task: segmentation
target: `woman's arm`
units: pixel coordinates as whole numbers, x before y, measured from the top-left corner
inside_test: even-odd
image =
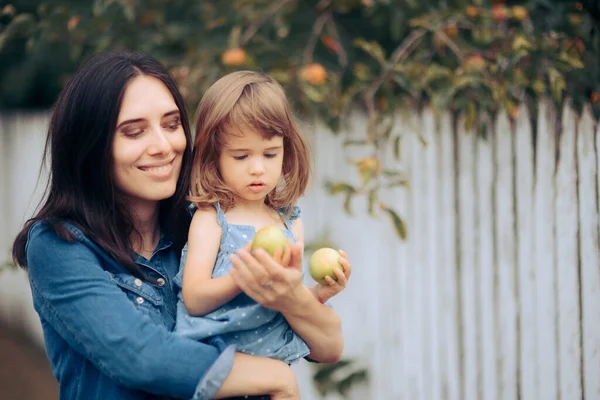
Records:
[[[343,337],[341,331],[341,320],[334,310],[318,301],[308,288],[302,282],[302,263],[303,243],[299,242],[291,246],[291,259],[289,267],[284,267],[276,262],[264,251],[258,249],[253,257],[248,246],[237,251],[236,256],[231,255],[231,261],[234,267],[230,274],[238,285],[245,293],[263,306],[282,312],[292,328],[307,344],[311,351],[310,358],[316,361],[330,363],[339,361],[343,352]],[[261,283],[273,281],[271,285],[265,286]]]
[[[184,305],[190,315],[203,315],[214,310],[227,302],[240,293],[241,291],[229,275],[213,279],[212,274],[220,244],[222,230],[218,223],[215,208],[210,208],[197,210],[194,214],[190,227],[188,238],[188,247],[182,281],[182,294]]]
[[[81,354],[93,364],[104,374],[124,386],[155,394],[178,398],[210,399],[219,391],[221,396],[233,396],[239,393],[236,385],[245,382],[247,390],[261,389],[268,393],[279,393],[294,385],[286,375],[287,365],[279,366],[273,363],[270,368],[279,372],[280,379],[272,382],[270,389],[262,383],[255,385],[242,379],[239,373],[240,367],[250,370],[264,365],[260,358],[238,361],[239,356],[234,356],[234,348],[227,348],[220,355],[217,348],[173,334],[138,310],[102,267],[100,256],[87,245],[78,241],[71,243],[64,241],[45,225],[36,225],[31,229],[27,246],[27,263],[35,307],[40,316],[52,326],[73,349]],[[75,237],[82,240],[83,236],[79,232]],[[228,385],[222,388],[224,381]]]
[[[214,398],[217,399],[238,396],[256,396],[269,394],[272,400],[292,400],[300,399],[299,394],[299,390],[294,373],[288,365],[281,361],[268,358],[261,358],[239,353],[235,357],[235,361],[228,378],[227,378]]]

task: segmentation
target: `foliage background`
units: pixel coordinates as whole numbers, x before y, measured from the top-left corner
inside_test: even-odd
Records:
[[[596,116],[600,110],[600,45],[598,35],[600,6],[597,0],[235,0],[97,0],[82,2],[75,0],[20,0],[3,6],[0,13],[0,110],[50,108],[59,90],[84,57],[101,50],[137,50],[151,54],[167,65],[178,81],[192,111],[206,88],[222,75],[235,69],[258,69],[272,74],[285,88],[302,118],[317,118],[336,132],[343,132],[350,113],[358,109],[366,113],[369,122],[363,136],[346,141],[345,146],[361,147],[363,158],[348,161],[358,168],[358,182],[329,182],[330,193],[344,195],[346,211],[351,212],[351,200],[358,195],[366,195],[370,214],[384,213],[390,216],[400,237],[406,237],[406,227],[392,206],[379,201],[381,191],[408,184],[397,162],[384,161],[383,153],[390,148],[398,159],[403,127],[394,126],[394,115],[399,112],[413,112],[427,106],[464,115],[466,127],[486,136],[486,121],[503,111],[515,119],[523,103],[535,111],[537,98],[551,97],[557,105],[567,100],[578,110],[590,103]]]

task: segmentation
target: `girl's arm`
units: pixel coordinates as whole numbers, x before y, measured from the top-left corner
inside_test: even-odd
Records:
[[[185,261],[182,282],[182,295],[185,306],[190,315],[203,315],[216,309],[238,295],[241,291],[230,275],[212,279],[212,274],[220,244],[222,230],[218,223],[215,209],[211,207],[204,209],[200,209],[195,212],[189,229],[187,257]]]

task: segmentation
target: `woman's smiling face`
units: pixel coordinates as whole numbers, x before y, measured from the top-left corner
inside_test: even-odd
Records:
[[[175,192],[186,144],[186,138],[181,122],[180,112],[168,88],[159,80],[153,77],[141,75],[130,81],[124,93],[112,145],[113,173],[116,187],[133,203],[146,202],[157,202],[171,197]]]

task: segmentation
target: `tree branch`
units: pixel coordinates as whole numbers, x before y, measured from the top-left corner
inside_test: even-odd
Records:
[[[417,29],[410,34],[393,52],[390,58],[391,63],[381,74],[379,78],[375,81],[373,83],[365,93],[364,98],[366,104],[369,117],[372,117],[375,113],[374,97],[377,91],[380,87],[390,76],[393,72],[393,68],[405,60],[421,38],[427,33],[427,29]]]
[[[250,25],[243,35],[240,41],[240,46],[244,46],[256,33],[263,24],[275,14],[284,6],[296,0],[281,0],[274,3],[269,7],[267,9],[265,13],[260,20]]]
[[[312,56],[319,36],[322,32],[324,27],[327,22],[331,17],[331,14],[328,12],[323,14],[319,15],[313,26],[311,34],[303,53],[303,63],[308,64],[312,63]]]
[[[327,27],[331,33],[332,36],[336,38],[337,42],[339,45],[339,51],[336,52],[338,57],[338,61],[341,66],[344,67],[346,66],[348,61],[346,52],[344,51],[338,31],[335,23],[333,19],[329,19],[327,22]]]
[[[434,34],[443,42],[450,48],[457,57],[457,58],[462,59],[463,57],[462,52],[458,47],[455,42],[450,39],[450,38],[445,32],[441,31],[435,31]]]

